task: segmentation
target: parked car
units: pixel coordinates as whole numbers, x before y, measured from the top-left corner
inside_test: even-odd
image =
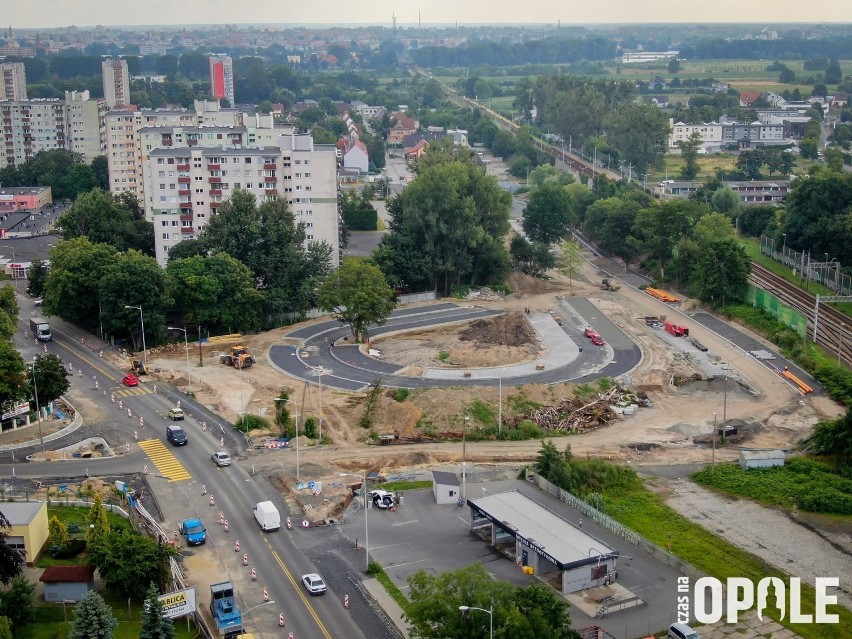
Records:
[[[217,451],[219,452],[214,452],[211,456],[212,461],[219,467],[231,465],[231,459],[228,453],[223,451]]]
[[[371,490],[369,495],[375,506],[380,509],[388,509],[394,506],[393,494],[387,491],[381,490]]]
[[[687,625],[680,623],[674,623],[668,628],[667,639],[701,639],[700,634]]]
[[[182,409],[178,407],[174,407],[168,411],[168,416],[172,421],[180,420],[184,420],[184,413]]]
[[[206,528],[200,519],[188,519],[180,522],[179,527],[180,534],[185,535],[188,545],[200,545],[205,543],[207,534]]]
[[[594,345],[600,346],[605,344],[605,342],[601,336],[595,333],[595,334],[591,336],[591,340]]]
[[[37,298],[39,299],[34,300],[33,304],[37,307],[42,306],[43,302],[43,299],[41,298]]]
[[[135,387],[139,385],[139,380],[134,374],[129,374],[123,377],[122,383],[126,386],[131,387]]]
[[[301,577],[303,585],[311,595],[320,595],[326,593],[326,585],[323,579],[317,573],[309,573],[311,574],[306,574]]]

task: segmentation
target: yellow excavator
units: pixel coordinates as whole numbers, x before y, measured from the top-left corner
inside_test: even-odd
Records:
[[[220,356],[220,363],[240,369],[252,366],[255,362],[255,357],[249,353],[247,348],[244,346],[234,346],[229,353]]]

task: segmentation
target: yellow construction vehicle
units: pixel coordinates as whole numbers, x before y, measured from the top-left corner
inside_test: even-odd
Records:
[[[614,283],[608,278],[604,278],[601,282],[600,288],[603,290],[616,291],[620,289],[620,285]]]
[[[220,362],[226,365],[233,366],[239,369],[251,367],[255,362],[255,357],[249,353],[247,348],[244,346],[234,346],[229,353],[220,355]]]

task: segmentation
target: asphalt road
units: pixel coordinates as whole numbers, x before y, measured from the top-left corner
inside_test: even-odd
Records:
[[[253,517],[252,506],[259,501],[273,500],[284,517],[286,510],[279,497],[262,478],[251,478],[251,469],[239,462],[220,470],[210,461],[210,454],[220,448],[220,436],[233,456],[238,455],[245,445],[211,415],[183,396],[180,402],[188,417],[180,423],[188,434],[189,444],[175,449],[166,440],[167,413],[181,394],[160,387],[155,394],[153,382],[144,381],[138,388],[128,389],[120,384],[124,373],[99,357],[100,344],[90,336],[83,336],[60,321],[51,321],[54,341],[47,343],[47,351],[57,354],[74,372],[70,381],[80,404],[86,404],[89,412],[103,412],[104,418],[46,447],[55,448],[96,435],[103,435],[113,447],[130,441],[130,453],[112,459],[20,463],[24,455],[37,451],[38,445],[16,451],[16,477],[41,479],[58,478],[141,473],[148,465],[148,483],[153,491],[167,531],[176,529],[179,520],[198,515],[209,528],[209,540],[205,547],[183,550],[186,555],[209,552],[210,582],[232,578],[244,611],[263,602],[263,587],[275,604],[258,608],[250,613],[248,627],[278,634],[278,613],[284,612],[287,631],[300,638],[381,637],[381,623],[362,600],[352,600],[363,608],[359,622],[368,629],[365,635],[356,622],[357,609],[345,611],[342,605],[342,588],[349,586],[346,575],[324,575],[330,587],[325,597],[309,597],[301,584],[300,575],[318,570],[308,555],[296,546],[293,533],[285,529],[263,534]],[[22,308],[16,341],[26,362],[45,349],[24,336],[30,314],[35,310],[30,301],[18,298]],[[217,524],[220,510],[230,522],[228,534]],[[12,453],[3,453],[1,463],[12,464]],[[251,566],[257,568],[257,583],[250,580]],[[248,553],[250,566],[242,567],[242,553]],[[209,593],[199,589],[199,599],[209,601]],[[234,541],[241,540],[240,553],[234,552]],[[133,440],[133,430],[138,432],[139,444]],[[210,495],[214,496],[215,506],[209,505]]]
[[[426,387],[499,385],[499,376],[495,373],[494,379],[458,379],[449,384],[447,380],[407,377],[396,374],[404,367],[397,364],[383,362],[363,355],[356,345],[340,345],[342,339],[350,334],[349,328],[333,320],[312,325],[292,332],[287,336],[303,340],[301,349],[287,345],[273,345],[269,351],[269,362],[284,372],[296,378],[316,382],[314,370],[318,365],[332,372],[322,376],[323,384],[344,390],[359,391],[379,378],[385,387]],[[553,383],[568,381],[583,382],[606,375],[614,376],[630,370],[641,360],[641,350],[627,339],[615,325],[604,318],[600,321],[603,337],[612,344],[614,359],[601,370],[591,372],[588,366],[592,351],[587,348],[578,360],[564,366],[529,375],[512,378],[512,384]],[[395,311],[385,325],[370,328],[371,337],[399,331],[432,326],[457,321],[464,321],[496,315],[500,311],[462,307],[449,303],[440,303]],[[589,302],[580,298],[571,298],[571,305],[582,305],[583,311],[599,316],[604,315]],[[299,352],[308,352],[308,357],[302,358]],[[330,343],[335,341],[338,345],[331,347]]]

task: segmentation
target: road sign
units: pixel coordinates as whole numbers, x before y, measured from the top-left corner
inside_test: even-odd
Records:
[[[196,595],[196,591],[195,586],[187,589],[174,592],[163,595],[158,598],[163,607],[163,618],[172,619],[196,612],[197,608]]]

